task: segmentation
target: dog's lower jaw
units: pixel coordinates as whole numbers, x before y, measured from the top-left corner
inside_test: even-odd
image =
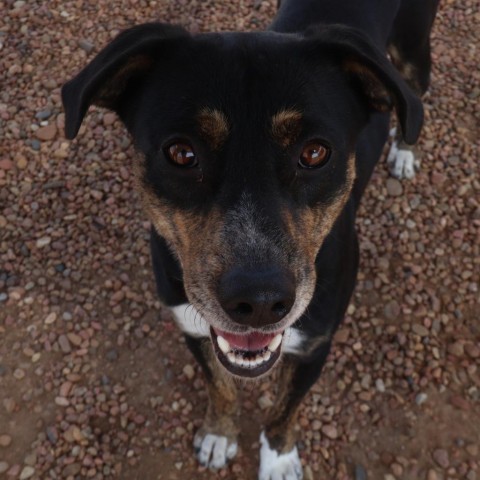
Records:
[[[274,367],[281,355],[281,344],[283,340],[284,332],[280,332],[275,335],[258,335],[265,338],[262,344],[267,342],[271,339],[270,344],[263,346],[259,344],[260,349],[256,350],[245,350],[240,347],[236,349],[223,337],[221,332],[211,328],[210,334],[214,350],[219,361],[222,365],[230,374],[243,378],[255,378],[267,373]],[[236,337],[231,335],[228,337]]]
[[[270,446],[269,442],[264,432],[262,432],[260,436],[260,463],[258,480],[271,480],[279,478],[289,480],[301,480],[303,477],[303,472],[301,463],[296,446],[293,447],[293,449],[286,453],[280,453]]]
[[[208,323],[200,314],[192,304],[183,304],[169,308],[173,314],[175,321],[180,329],[186,334],[195,338],[210,338],[214,350],[217,358],[226,370],[231,374],[236,375],[236,372],[231,372],[228,367],[223,364],[229,360],[222,362],[218,355],[219,350],[216,338],[212,337],[211,332],[211,328]],[[290,353],[297,354],[301,354],[303,348],[304,340],[303,334],[297,329],[293,327],[287,327],[283,332],[282,343],[269,361],[265,363],[265,367],[264,371],[253,372],[253,375],[243,375],[241,371],[237,376],[246,377],[255,377],[270,372],[277,362],[281,354]],[[249,373],[246,368],[244,373]]]

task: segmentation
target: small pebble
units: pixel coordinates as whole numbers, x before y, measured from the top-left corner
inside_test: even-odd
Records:
[[[69,405],[70,403],[67,398],[62,397],[58,396],[56,397],[55,398],[55,404],[59,406],[65,407]]]
[[[429,335],[429,332],[427,328],[422,325],[418,324],[413,324],[412,327],[411,326],[413,332],[417,335],[422,336],[420,337],[425,337]]]
[[[2,434],[1,436],[0,434],[0,447],[8,447],[12,442],[12,438],[11,436],[6,434]]]
[[[25,466],[22,470],[20,476],[20,480],[25,480],[31,477],[35,474],[35,470],[33,467],[29,466]]]
[[[336,439],[338,436],[338,432],[336,427],[332,425],[324,425],[321,429],[322,433],[326,436],[331,439]]]
[[[79,47],[87,53],[91,53],[94,49],[94,45],[90,42],[87,40],[83,39],[78,42]]]
[[[403,189],[402,185],[400,181],[394,178],[388,178],[386,182],[386,187],[388,195],[395,197],[402,195],[403,191]]]
[[[385,385],[382,379],[376,379],[375,384],[376,388],[379,392],[384,393],[385,391]]]
[[[431,469],[428,470],[428,471],[426,480],[439,480],[439,478],[440,478],[435,470]]]
[[[107,361],[108,360],[112,362],[116,361],[118,358],[118,352],[114,349],[110,349],[106,354]]]
[[[25,371],[22,369],[18,368],[14,370],[13,375],[17,380],[20,380],[24,378],[25,376]]]
[[[69,341],[66,335],[60,335],[58,339],[58,343],[62,351],[62,352],[67,354],[71,352],[71,346]]]
[[[191,380],[193,379],[195,375],[195,371],[192,365],[188,364],[184,366],[183,371],[183,372],[188,379]]]
[[[433,453],[433,458],[438,465],[445,469],[449,467],[450,462],[449,461],[449,457],[448,452],[444,449],[436,449]]]
[[[470,469],[466,476],[466,480],[477,480],[477,475],[476,471]]]
[[[36,118],[41,121],[46,120],[52,115],[52,111],[50,109],[46,109],[41,111],[40,110],[37,114],[36,112],[35,118]]]
[[[420,406],[421,405],[427,400],[428,396],[427,394],[423,393],[418,393],[415,399],[416,404]]]
[[[47,325],[49,325],[55,322],[57,318],[57,314],[53,312],[52,312],[45,318],[44,323]]]
[[[31,148],[35,151],[39,151],[41,147],[41,145],[40,141],[36,139],[32,139],[30,142],[30,144]]]
[[[46,126],[42,127],[35,131],[35,134],[38,139],[44,141],[49,141],[56,137],[57,132],[57,128],[55,124],[51,124]]]
[[[40,237],[36,242],[37,249],[38,248],[43,248],[51,243],[51,238],[49,237]]]
[[[355,467],[354,471],[355,473],[355,480],[368,480],[368,477],[365,468],[361,465],[356,464]]]

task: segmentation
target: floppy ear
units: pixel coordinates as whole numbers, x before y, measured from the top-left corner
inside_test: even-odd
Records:
[[[319,51],[330,53],[336,60],[340,62],[343,69],[357,81],[371,108],[377,111],[388,111],[395,108],[402,130],[405,143],[414,144],[418,138],[423,122],[423,107],[421,101],[408,86],[399,73],[382,52],[361,32],[355,29],[339,25],[332,25],[309,29],[305,35],[318,56]]]
[[[169,46],[174,41],[180,38],[189,36],[188,32],[181,27],[158,23],[149,23],[136,26],[121,33],[109,44],[75,77],[64,85],[62,89],[62,99],[65,111],[65,133],[67,138],[72,139],[76,136],[89,106],[93,104],[115,110],[129,83],[145,75],[153,67],[157,53]]]

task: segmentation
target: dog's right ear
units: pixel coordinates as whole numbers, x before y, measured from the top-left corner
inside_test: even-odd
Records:
[[[65,111],[65,134],[68,139],[73,139],[77,134],[83,119],[90,105],[95,104],[115,111],[130,81],[145,75],[152,68],[159,53],[170,46],[179,39],[188,37],[189,33],[182,27],[159,23],[148,23],[136,26],[121,33],[109,44],[76,76],[62,87],[62,99]]]

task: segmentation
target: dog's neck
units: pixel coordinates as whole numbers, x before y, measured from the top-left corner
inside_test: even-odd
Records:
[[[386,46],[393,22],[400,4],[400,0],[282,0],[279,10],[269,29],[274,31],[290,33],[303,31],[316,24],[341,24],[357,28],[368,35],[376,45],[382,48]]]

